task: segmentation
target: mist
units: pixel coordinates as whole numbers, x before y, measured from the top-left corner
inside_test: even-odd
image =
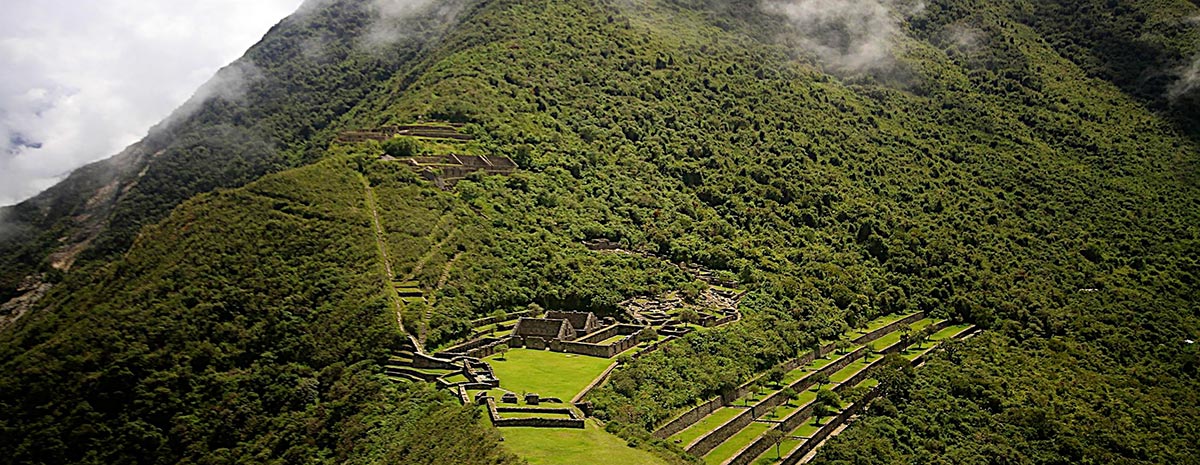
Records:
[[[360,42],[361,47],[371,50],[379,49],[413,37],[412,24],[406,20],[418,15],[426,16],[433,22],[439,24],[445,24],[455,20],[463,8],[463,2],[455,1],[415,0],[374,0],[373,7],[377,16]]]
[[[788,32],[781,38],[785,43],[810,53],[832,72],[853,75],[891,70],[895,64],[893,45],[897,37],[901,35],[901,22],[903,18],[917,13],[923,9],[923,4],[892,0],[764,0],[761,5],[764,12],[783,17],[790,27]]]

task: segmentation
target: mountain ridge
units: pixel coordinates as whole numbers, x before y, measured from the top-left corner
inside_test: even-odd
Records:
[[[316,398],[282,396],[298,418],[314,418],[351,378],[364,399],[349,412],[381,409],[389,394],[418,399],[447,414],[444,425],[475,424],[467,408],[455,414],[446,396],[368,381],[406,328],[434,347],[467,337],[472,319],[534,304],[549,309],[582,309],[618,316],[622,299],[700,287],[670,264],[696,262],[748,286],[742,321],[725,330],[695,333],[613,372],[609,382],[588,395],[610,431],[677,464],[692,461],[677,445],[648,437],[649,430],[694,401],[708,397],[877,315],[917,310],[987,328],[963,349],[936,357],[910,381],[915,388],[880,401],[862,423],[823,449],[821,463],[899,463],[930,460],[949,450],[964,463],[995,455],[1037,463],[1091,459],[1155,463],[1186,459],[1195,449],[1185,425],[1197,416],[1195,350],[1178,342],[1195,335],[1197,140],[1184,124],[1193,115],[1134,90],[1065,45],[1078,28],[1053,41],[1022,20],[1031,11],[1068,25],[1064,3],[937,1],[897,22],[896,71],[845,76],[791,45],[803,41],[786,17],[736,15],[760,2],[494,1],[465,5],[445,37],[355,92],[356,100],[282,157],[300,160],[251,171],[281,171],[263,178],[245,173],[199,197],[162,191],[164,198],[188,197],[161,222],[149,218],[127,253],[115,242],[101,243],[87,267],[65,273],[38,310],[0,335],[8,360],[0,386],[24,396],[0,404],[17,421],[2,424],[33,445],[68,433],[33,433],[31,422],[81,421],[87,410],[37,413],[35,398],[88,402],[117,389],[30,396],[40,385],[29,373],[79,372],[110,380],[126,362],[104,361],[69,370],[45,370],[35,363],[109,351],[102,343],[68,343],[69,315],[84,315],[112,340],[145,331],[120,315],[189,316],[171,329],[188,355],[203,341],[237,353],[288,353],[281,365],[318,392]],[[420,140],[420,150],[464,150],[509,156],[523,169],[509,177],[470,175],[449,192],[438,191],[398,164],[379,161],[385,146],[333,143],[333,133],[427,119],[459,121],[473,140],[460,146]],[[379,195],[391,267],[412,266],[408,257],[422,257],[416,284],[433,305],[401,311],[404,327],[393,327],[381,270],[363,271],[373,235],[353,176],[362,176]],[[205,126],[182,158],[204,167],[207,150],[269,154],[276,148],[243,142],[242,127]],[[386,447],[349,427],[341,447],[330,435],[305,450],[342,462]],[[294,461],[287,448],[263,442],[293,427],[251,430],[236,451]],[[490,449],[496,436],[482,429],[464,428],[426,458],[454,456],[467,440]],[[130,420],[168,438],[195,415],[180,411]],[[170,457],[201,457],[230,443],[195,439],[221,420],[187,429],[190,456],[168,446]],[[353,374],[334,373],[338,362],[305,335],[328,326],[343,330],[320,340],[341,347]],[[199,366],[172,375],[247,396],[252,387],[222,384]],[[640,255],[596,255],[582,243],[604,238]],[[279,366],[233,358],[251,379],[270,379]],[[1121,2],[1176,17],[1186,2]],[[1088,381],[1075,390],[1045,384],[1059,370]],[[153,386],[168,370],[157,367],[121,379]],[[288,270],[281,290],[256,282],[278,266]],[[420,228],[443,220],[460,233],[427,238]],[[1130,432],[1121,444],[1095,422],[1109,418]],[[1102,385],[1121,385],[1123,397],[1106,403],[1096,398]],[[402,437],[395,447],[421,443],[400,426],[380,434]],[[70,211],[95,189],[89,186],[59,208]],[[124,296],[125,311],[100,303],[103,295]],[[196,256],[169,249],[179,239],[198,247]],[[52,461],[86,462],[86,447]],[[246,418],[285,422],[269,408]],[[408,412],[392,408],[379,419],[389,424]],[[224,325],[230,333],[203,334],[202,324]],[[224,308],[209,307],[197,296],[216,296]],[[195,406],[221,402],[198,393]],[[334,252],[357,243],[352,259]],[[512,459],[494,448],[480,457]],[[352,291],[371,304],[336,296]],[[366,5],[362,2],[330,2],[319,6]],[[1160,375],[1127,372],[1137,365]],[[1182,47],[1168,62],[1188,59]],[[22,253],[40,261],[38,246]]]

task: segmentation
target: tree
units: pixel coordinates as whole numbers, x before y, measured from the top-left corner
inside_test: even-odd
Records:
[[[910,389],[913,382],[913,370],[910,362],[897,354],[889,354],[884,357],[882,364],[873,376],[879,381],[879,388],[882,395],[893,400],[901,400],[907,398]]]
[[[821,417],[829,416],[841,409],[841,400],[837,393],[827,389],[823,389],[818,392],[814,402],[813,413],[816,420],[815,424],[819,426]]]
[[[530,303],[527,307],[527,311],[529,312],[528,316],[532,318],[538,318],[544,315],[544,310],[541,306],[536,303]]]
[[[499,344],[496,348],[496,352],[500,354],[499,360],[506,360],[506,355],[510,348],[507,344]]]
[[[767,378],[773,385],[777,387],[781,387],[782,382],[785,377],[787,373],[782,366],[776,366],[770,370],[767,374]]]
[[[788,437],[784,432],[776,428],[772,428],[765,433],[764,437],[775,447],[777,458],[777,460],[781,458],[780,444]]]
[[[382,142],[382,147],[385,153],[393,157],[410,157],[416,155],[421,151],[420,142],[413,138],[409,137],[396,137]]]
[[[822,352],[822,345],[820,340],[816,339],[809,346],[814,355],[814,359],[818,359],[823,358]]]
[[[789,387],[784,389],[781,393],[789,404],[798,397],[798,393],[793,389]]]
[[[695,309],[691,308],[685,308],[679,312],[679,317],[681,321],[687,324],[697,324],[700,318],[699,314]]]
[[[817,385],[819,390],[826,384],[830,383],[829,375],[823,372],[819,372],[814,374],[814,381]]]
[[[653,342],[659,340],[659,335],[656,329],[652,327],[648,327],[642,331],[639,336],[639,343]]]
[[[838,340],[835,345],[837,349],[839,354],[845,354],[851,346],[851,342],[843,340]]]
[[[877,352],[877,345],[875,342],[871,342],[866,345],[866,350],[864,354],[865,360],[869,361],[871,356]]]

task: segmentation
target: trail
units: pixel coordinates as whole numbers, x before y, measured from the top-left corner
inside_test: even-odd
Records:
[[[422,345],[405,330],[402,315],[403,305],[392,284],[395,278],[391,265],[385,239],[385,234],[378,213],[374,191],[366,177],[359,173],[364,189],[366,204],[371,213],[377,246],[381,258],[385,267],[386,277],[385,285],[389,298],[393,303],[398,328],[407,335],[413,346],[414,352],[423,352]]]
[[[442,240],[431,246],[429,250],[422,256],[414,266],[411,272],[406,276],[405,280],[415,279],[424,269],[424,268],[432,258],[436,254],[442,251],[446,244],[455,237],[457,233],[457,228],[448,232]]]

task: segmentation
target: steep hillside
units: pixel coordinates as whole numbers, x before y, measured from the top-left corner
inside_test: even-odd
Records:
[[[115,256],[140,224],[150,224],[193,193],[245,183],[265,172],[322,161],[236,189],[197,197],[143,232],[125,257],[69,273],[31,315],[0,335],[3,449],[22,462],[39,444],[59,444],[46,462],[191,461],[215,453],[296,461],[303,454],[331,461],[424,457],[433,462],[467,451],[481,463],[508,460],[468,412],[422,387],[382,385],[375,377],[388,351],[404,344],[395,320],[429,350],[465,340],[475,318],[532,308],[583,309],[624,319],[620,303],[629,297],[693,296],[707,287],[674,265],[694,262],[747,289],[740,321],[727,328],[695,332],[657,352],[624,363],[589,398],[608,430],[675,463],[701,460],[649,433],[682,411],[881,316],[916,312],[977,325],[987,331],[890,380],[887,394],[816,457],[821,463],[1006,462],[1184,463],[1197,455],[1200,381],[1196,374],[1200,313],[1196,299],[1200,257],[1200,185],[1195,92],[1185,71],[1200,51],[1194,2],[1168,0],[1095,3],[950,0],[922,2],[490,0],[418,13],[436,40],[400,41],[359,80],[356,65],[325,68],[310,89],[288,93],[310,63],[301,55],[263,51],[283,69],[249,95],[278,95],[280,103],[227,108],[216,99],[172,135],[170,145],[144,175],[96,228],[95,257]],[[431,120],[459,123],[470,142],[408,141],[407,151],[508,156],[522,168],[510,176],[471,175],[442,192],[399,161],[379,161],[388,144],[335,142],[334,132]],[[28,273],[72,226],[52,219],[74,214],[96,187],[70,182],[12,211],[28,225],[2,263],[11,283]],[[358,1],[316,3],[308,14],[372,28]],[[287,51],[305,42],[286,33],[291,18],[264,41]],[[410,447],[420,430],[443,431],[421,456]],[[419,296],[399,304],[386,270]],[[583,243],[600,238],[619,245],[623,254],[589,250]],[[266,144],[247,142],[244,127],[273,134]],[[191,183],[196,171],[219,170],[221,181]],[[329,34],[353,44],[352,35],[335,28]],[[130,438],[102,450],[103,438]],[[1130,42],[1154,51],[1129,54]],[[346,88],[326,102],[324,90]]]
[[[13,207],[0,209],[0,303],[21,294],[21,283],[32,277],[39,281],[56,282],[60,272],[69,270],[79,258],[102,261],[125,251],[143,226],[153,224],[187,198],[216,188],[241,186],[267,173],[303,165],[320,158],[339,116],[358,103],[376,85],[400,72],[451,26],[462,2],[447,2],[430,9],[388,9],[369,0],[313,0],[275,27],[240,59],[224,69],[169,118],[151,130],[148,137],[115,157],[77,170],[63,182],[36,197]]]
[[[401,339],[384,287],[386,279],[371,225],[361,173],[344,157],[262,179],[243,189],[202,196],[185,203],[163,222],[147,230],[127,255],[88,278],[72,274],[62,289],[46,299],[47,310],[34,314],[0,336],[3,357],[0,406],[4,463],[146,463],[245,462],[505,463],[493,433],[468,426],[476,421],[477,413],[459,406],[450,396],[419,384],[396,386],[378,377],[378,367]],[[430,438],[427,431],[444,432]]]

